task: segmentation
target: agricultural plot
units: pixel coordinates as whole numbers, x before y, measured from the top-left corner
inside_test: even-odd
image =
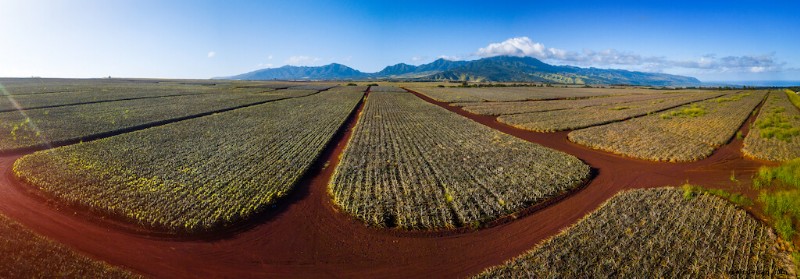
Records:
[[[744,154],[750,157],[764,160],[775,161],[786,161],[800,157],[800,110],[791,103],[789,98],[793,93],[789,92],[773,91],[769,93],[766,101],[762,107],[759,115],[747,136],[746,136],[742,150]]]
[[[111,266],[106,263],[93,260],[70,249],[38,235],[28,229],[0,214],[0,277],[5,278],[138,278],[140,277],[123,270]]]
[[[370,91],[375,92],[407,92],[407,91],[401,88],[393,86],[372,86],[371,88],[370,86]]]
[[[3,94],[0,90],[0,112],[14,111],[21,109],[32,109],[44,107],[60,106],[119,100],[125,100],[190,95],[213,93],[223,93],[213,91],[208,88],[179,89],[171,87],[164,87],[151,89],[145,88],[115,89],[92,89],[63,93],[47,93],[20,95]]]
[[[521,129],[539,132],[551,132],[577,129],[599,125],[641,116],[689,103],[720,96],[720,93],[695,93],[650,100],[644,100],[621,103],[616,103],[589,107],[530,113],[507,115],[502,115],[497,118],[498,121]]]
[[[795,272],[789,253],[782,250],[777,237],[770,229],[740,209],[717,197],[701,193],[694,197],[684,197],[681,190],[669,188],[634,190],[620,193],[575,225],[521,256],[484,272],[477,278],[604,278],[609,277],[632,278],[724,278],[733,277],[794,278]]]
[[[245,219],[265,210],[279,198],[288,194],[321,152],[362,98],[364,88],[337,88],[316,95],[273,102],[187,120],[98,140],[34,153],[21,158],[14,165],[14,174],[23,181],[62,201],[91,209],[108,215],[121,217],[149,227],[178,232],[206,231]]]
[[[278,90],[264,93],[250,94],[211,94],[193,95],[99,103],[82,105],[0,113],[0,153],[72,141],[134,127],[188,117],[195,115],[266,102],[281,99],[306,96],[318,92],[309,90]]]
[[[568,136],[571,141],[585,146],[631,157],[656,161],[682,162],[699,160],[708,156],[718,147],[729,141],[755,108],[764,98],[765,92],[755,91],[743,93],[735,93],[704,101],[686,105],[660,113],[647,116],[570,132]]]
[[[671,97],[671,94],[630,94],[632,95],[610,96],[603,96],[574,100],[555,100],[533,101],[495,102],[480,102],[452,103],[451,106],[460,106],[465,110],[474,114],[495,116],[547,111],[582,108],[610,104],[649,100],[656,100]]]
[[[568,99],[615,95],[648,92],[658,92],[650,90],[614,89],[592,88],[561,88],[539,87],[502,87],[480,88],[440,88],[418,87],[412,87],[408,89],[425,95],[437,101],[442,102],[456,103],[461,102],[500,102],[534,100],[561,99]]]
[[[590,168],[575,157],[515,138],[479,124],[424,101],[409,93],[371,92],[357,126],[329,186],[329,190],[336,204],[344,211],[372,226],[411,229],[440,229],[464,226],[476,226],[568,192],[584,183],[590,176]]]

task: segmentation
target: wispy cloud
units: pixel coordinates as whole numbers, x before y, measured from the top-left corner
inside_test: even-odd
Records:
[[[210,51],[207,53],[207,57],[210,58],[214,58],[216,56],[216,52],[212,51]]]
[[[754,73],[767,72],[775,72],[783,70],[786,63],[777,61],[774,53],[762,55],[729,56],[719,57],[714,54],[709,54],[693,60],[674,60],[659,56],[644,56],[634,53],[610,49],[598,51],[590,50],[584,50],[579,52],[547,47],[541,43],[532,41],[529,37],[517,37],[496,43],[492,43],[485,47],[479,49],[474,55],[480,57],[489,57],[502,55],[517,56],[527,56],[558,63],[582,66],[612,66],[660,72],[665,69],[676,68],[691,69],[707,73],[744,72]]]
[[[288,58],[285,62],[286,64],[296,66],[308,66],[313,65],[322,60],[320,58],[308,56],[301,55],[299,56],[292,56]]]

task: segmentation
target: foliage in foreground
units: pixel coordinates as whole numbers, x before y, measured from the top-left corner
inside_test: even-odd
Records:
[[[0,215],[0,277],[5,278],[138,278],[139,276],[77,253],[64,246],[36,234],[19,224],[9,219],[5,215]]]
[[[691,199],[684,198],[683,190],[672,188],[659,188],[626,191],[618,194],[578,223],[526,253],[501,265],[489,269],[476,277],[483,278],[671,278],[679,277],[702,278],[750,277],[794,278],[795,272],[791,257],[781,242],[770,229],[741,210],[714,195],[700,194]]]
[[[362,97],[364,88],[344,87],[305,97],[274,102],[188,120],[94,141],[34,153],[21,158],[13,165],[16,176],[58,199],[110,215],[132,220],[146,226],[167,230],[192,232],[209,230],[245,219],[265,210],[279,198],[287,195],[319,155]]]
[[[763,205],[764,212],[769,215],[774,224],[777,232],[786,240],[791,240],[796,234],[800,219],[800,158],[786,162],[782,166],[774,167],[761,167],[753,179],[753,186],[758,189],[762,189],[758,199]],[[767,189],[774,190],[774,188],[779,188],[783,190],[768,191]]]
[[[329,187],[335,203],[348,213],[372,226],[412,229],[439,229],[466,226],[477,226],[565,193],[581,185],[589,176],[589,167],[573,156],[524,141],[484,126],[425,101],[409,93],[371,92],[356,128]]]

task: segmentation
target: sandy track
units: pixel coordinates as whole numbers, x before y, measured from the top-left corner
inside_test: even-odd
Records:
[[[421,98],[506,133],[575,155],[593,167],[597,175],[585,188],[545,208],[528,213],[510,222],[502,222],[481,230],[423,234],[370,228],[336,210],[326,191],[327,183],[356,121],[349,119],[347,132],[334,139],[334,145],[326,151],[314,172],[270,213],[230,231],[214,235],[186,238],[164,237],[145,232],[138,228],[119,224],[48,202],[29,186],[20,184],[13,176],[10,168],[19,155],[0,157],[0,211],[39,233],[98,259],[156,277],[202,277],[207,278],[230,277],[243,278],[273,276],[298,278],[326,277],[391,278],[420,277],[427,273],[446,278],[466,277],[518,255],[573,223],[622,189],[678,185],[687,181],[711,187],[730,187],[731,169],[742,179],[748,177],[763,163],[744,159],[740,151],[742,140],[735,140],[721,148],[708,158],[697,162],[676,164],[651,162],[626,158],[585,148],[569,142],[566,137],[567,132],[544,134],[524,131],[496,122],[493,117],[472,115],[462,110],[417,94]]]

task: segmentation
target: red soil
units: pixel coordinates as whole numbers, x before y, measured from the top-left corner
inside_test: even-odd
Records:
[[[237,278],[268,277],[316,278],[320,277],[395,278],[420,277],[430,273],[439,278],[466,277],[521,254],[543,240],[570,226],[616,193],[624,189],[676,185],[688,182],[713,187],[730,187],[731,170],[735,171],[740,180],[745,180],[763,163],[743,158],[740,151],[742,140],[737,139],[719,149],[709,158],[693,163],[659,163],[631,159],[585,148],[567,141],[566,132],[547,134],[527,132],[496,122],[493,117],[477,116],[417,94],[424,99],[488,126],[521,138],[575,155],[593,167],[597,175],[585,188],[547,206],[514,220],[476,231],[444,234],[417,234],[370,228],[338,211],[327,194],[327,185],[356,121],[349,121],[346,134],[335,139],[335,146],[324,154],[321,162],[330,162],[325,166],[321,166],[268,216],[238,229],[215,236],[188,238],[165,237],[122,228],[47,201],[14,178],[10,168],[19,155],[0,157],[0,212],[45,236],[98,259],[156,277],[180,278],[187,277],[233,277]]]

